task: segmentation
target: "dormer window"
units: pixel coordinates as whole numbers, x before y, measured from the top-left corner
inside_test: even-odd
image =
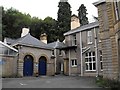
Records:
[[[87,34],[87,36],[88,44],[92,44],[92,31],[88,31]]]

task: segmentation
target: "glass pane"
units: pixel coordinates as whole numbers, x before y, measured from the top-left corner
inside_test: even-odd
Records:
[[[96,63],[93,63],[93,70],[96,70]]]
[[[102,56],[100,56],[100,61],[102,61]]]
[[[89,58],[89,62],[93,61],[92,60],[90,56]]]
[[[75,60],[75,65],[77,65],[77,60]]]
[[[101,61],[101,69],[103,69],[103,65]]]
[[[89,52],[89,56],[91,56],[91,52]]]
[[[86,70],[90,70],[88,68],[88,63],[86,63]]]
[[[95,61],[95,57],[93,57],[93,61]]]
[[[88,62],[88,58],[85,58],[85,62]]]
[[[72,62],[72,65],[74,65],[74,60],[70,61]]]
[[[88,56],[88,53],[86,53],[86,56]]]
[[[93,52],[93,56],[95,56],[95,52]]]
[[[89,63],[89,67],[91,71],[92,69],[92,63]]]

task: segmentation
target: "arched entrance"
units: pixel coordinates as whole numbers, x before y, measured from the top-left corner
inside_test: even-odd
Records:
[[[30,55],[26,55],[24,58],[24,62],[23,71],[23,75],[26,76],[32,76],[33,74],[33,57]]]
[[[38,69],[39,71],[39,75],[46,75],[47,67],[47,61],[46,57],[42,56],[43,57],[40,57],[39,61],[39,65]]]

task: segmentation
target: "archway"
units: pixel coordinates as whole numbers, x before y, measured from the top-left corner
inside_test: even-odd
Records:
[[[33,74],[33,57],[30,55],[26,55],[24,58],[24,62],[23,71],[23,75],[26,76],[32,76]]]
[[[38,71],[39,69],[38,73],[39,71],[39,75],[46,75],[47,67],[47,61],[46,57],[42,56],[42,58],[41,56],[39,60],[39,64]]]

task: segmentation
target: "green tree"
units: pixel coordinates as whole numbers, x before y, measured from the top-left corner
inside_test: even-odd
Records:
[[[23,14],[17,10],[13,8],[11,8],[5,11],[4,9],[4,13],[2,18],[3,30],[3,37],[18,38],[20,37],[21,33],[21,29],[24,27],[29,27],[29,26],[31,22],[31,16],[29,14],[25,15],[27,14]]]
[[[59,7],[58,12],[57,25],[58,35],[58,39],[59,37],[60,41],[63,41],[64,39],[63,33],[64,33],[70,30],[71,26],[71,7],[69,3],[67,1],[69,0],[60,0],[58,7]]]
[[[50,17],[46,17],[44,20],[40,19],[37,17],[32,17],[28,14],[24,14],[13,8],[12,8],[5,10],[4,11],[4,7],[2,10],[3,14],[1,15],[3,15],[2,20],[3,20],[2,25],[3,30],[2,34],[3,32],[3,37],[13,38],[17,39],[15,38],[20,38],[22,29],[23,28],[25,27],[30,28],[30,32],[32,36],[37,37],[35,38],[40,39],[40,35],[43,33],[46,33],[48,36],[48,42],[52,42],[56,40],[57,40],[57,36],[58,32],[56,28],[57,28],[57,21],[54,19]]]
[[[45,32],[48,36],[48,42],[52,42],[57,40],[57,36],[56,38],[57,34],[57,30],[56,29],[57,25],[57,21],[54,19],[50,17],[46,17],[44,20],[44,23],[45,27],[44,25],[45,31]]]
[[[81,4],[81,5],[78,10],[78,14],[79,20],[81,26],[84,25],[88,24],[89,23],[88,19],[86,15],[88,14],[87,11],[86,6],[85,8],[84,4]]]

